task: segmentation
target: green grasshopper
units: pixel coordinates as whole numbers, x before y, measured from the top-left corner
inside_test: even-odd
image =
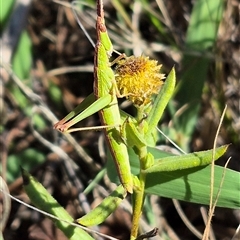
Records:
[[[95,46],[94,69],[94,94],[96,101],[82,112],[78,114],[81,109],[78,107],[63,119],[54,125],[54,128],[62,132],[70,132],[72,131],[67,129],[76,123],[98,111],[102,126],[98,128],[103,129],[115,163],[119,176],[121,182],[124,187],[129,193],[133,193],[133,185],[128,153],[126,145],[122,141],[120,135],[120,125],[121,121],[117,98],[117,91],[114,84],[115,78],[113,70],[111,69],[109,59],[113,51],[113,47],[110,39],[108,35],[104,20],[104,13],[102,0],[98,0],[97,5],[97,19],[96,23],[97,37],[97,42]],[[94,100],[90,96],[86,101],[87,103],[90,98],[90,102]],[[75,116],[72,120],[67,123],[66,122],[73,117]],[[74,129],[74,131],[81,130],[83,129]]]
[[[148,151],[147,147],[150,141],[156,144],[152,140],[152,136],[165,108],[173,93],[175,86],[175,73],[174,68],[169,74],[160,92],[151,106],[146,108],[139,106],[137,119],[132,118],[119,110],[117,99],[119,95],[116,85],[114,72],[111,70],[109,59],[113,51],[112,43],[108,35],[104,20],[103,4],[101,0],[97,0],[97,19],[96,23],[97,37],[97,42],[95,46],[94,69],[94,94],[86,98],[81,105],[76,108],[64,118],[53,126],[61,132],[69,132],[81,130],[96,129],[103,129],[117,169],[119,177],[124,189],[124,191],[118,189],[101,204],[85,217],[76,221],[84,225],[91,225],[98,224],[105,219],[99,219],[100,221],[94,221],[96,215],[102,215],[107,216],[112,212],[105,207],[110,204],[114,210],[125,196],[125,192],[134,193],[133,202],[133,225],[131,231],[131,239],[137,240],[139,219],[140,219],[145,196],[145,184],[147,175],[164,171],[174,171],[199,166],[203,166],[212,162],[212,151],[206,153],[202,151],[199,155],[194,153],[191,155],[164,158],[157,160]],[[68,129],[74,124],[98,111],[102,126],[98,127]],[[132,147],[139,157],[140,167],[139,175],[132,177],[127,146]],[[124,65],[132,66],[133,58],[129,57],[127,62],[118,62],[119,68],[119,73],[125,73]],[[226,151],[226,146],[219,150],[219,154],[216,159]],[[142,58],[138,58],[138,65],[144,62]],[[160,70],[152,61],[154,70]],[[160,77],[160,73],[154,73],[156,78]],[[135,98],[135,103],[139,105],[139,100]],[[137,69],[135,64],[132,69]],[[146,99],[140,99],[143,103]],[[120,90],[125,88],[124,84]],[[103,212],[105,214],[98,214]]]

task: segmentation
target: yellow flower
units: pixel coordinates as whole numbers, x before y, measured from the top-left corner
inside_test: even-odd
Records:
[[[136,57],[132,56],[121,60],[117,63],[116,70],[116,81],[120,94],[128,99],[133,102],[136,107],[141,107],[142,105],[146,106],[147,104],[151,102],[151,98],[153,94],[158,94],[161,87],[163,83],[164,74],[159,73],[162,65],[158,65],[158,62],[154,60],[149,60],[149,58],[144,56]]]

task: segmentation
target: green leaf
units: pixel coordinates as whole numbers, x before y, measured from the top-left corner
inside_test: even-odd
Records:
[[[8,171],[7,172],[7,182],[11,183],[12,182],[18,177],[20,177],[19,167],[20,165],[26,169],[29,170],[35,167],[39,164],[43,163],[45,160],[45,155],[38,151],[38,150],[31,148],[29,148],[17,154],[12,154],[8,157],[7,166]]]
[[[7,1],[1,0],[0,4],[1,8],[0,21],[0,31],[4,30],[2,29],[5,24],[7,20],[8,17],[9,19],[11,12],[11,11],[14,5],[15,1],[16,0],[9,0]]]
[[[176,111],[184,106],[184,112],[177,118],[173,118],[175,134],[171,135],[165,131],[165,133],[183,149],[188,152],[189,144],[193,132],[196,126],[199,111],[202,92],[205,80],[207,79],[207,74],[209,66],[211,62],[209,55],[211,53],[216,41],[217,33],[223,10],[224,0],[218,0],[210,1],[202,0],[196,1],[191,15],[190,24],[187,31],[185,51],[183,62],[183,68],[185,70],[180,78],[181,79],[177,88],[175,101],[178,101],[178,106],[173,115],[175,115]],[[176,102],[170,103],[175,107]]]
[[[97,206],[85,215],[75,221],[84,226],[91,226],[98,225],[105,221],[108,216],[113,213],[122,201],[126,196],[127,195],[126,191],[122,185],[119,185],[112,193],[101,201],[98,206]]]
[[[146,173],[160,172],[167,171],[173,171],[177,170],[188,169],[193,167],[204,166],[210,164],[214,159],[214,161],[218,159],[220,157],[226,152],[228,145],[226,145],[216,149],[215,151],[211,150],[205,151],[196,152],[183,155],[166,157],[156,161],[153,165],[144,171]],[[214,155],[213,157],[213,153],[214,151]]]
[[[32,107],[29,100],[26,97],[22,92],[19,87],[15,84],[14,83],[10,83],[7,87],[10,91],[19,107],[29,116],[33,115],[32,114],[32,110],[31,112]]]
[[[195,2],[193,10],[191,15],[190,24],[187,31],[186,42],[186,46],[192,49],[200,50],[207,49],[212,46],[216,39],[219,24],[222,17],[224,2],[223,0],[207,1],[203,0],[199,0]]]
[[[24,189],[29,197],[32,203],[41,210],[51,214],[59,218],[69,222],[73,222],[74,220],[68,213],[48,192],[41,184],[26,171],[22,169],[22,174],[24,185]],[[66,237],[70,240],[78,240],[80,239],[93,240],[93,238],[80,228],[72,226],[67,223],[53,219],[53,221],[57,227],[61,230],[62,230]]]
[[[164,197],[176,199],[189,202],[202,204],[209,205],[210,188],[211,170],[211,166],[204,167],[206,168],[200,167],[176,171],[168,172],[154,173],[148,174],[146,183],[146,187],[145,192],[149,194],[153,194]],[[238,209],[240,206],[240,175],[238,172],[228,169],[226,169],[224,181],[221,189],[221,193],[218,200],[217,205],[219,207],[233,208]],[[224,168],[219,166],[215,166],[214,185],[214,199],[219,188]]]
[[[54,102],[54,103],[59,104],[60,101],[61,103],[62,97],[62,93],[59,87],[59,86],[56,85],[53,81],[49,81],[49,89],[48,87],[49,94],[51,98]]]
[[[151,173],[147,174],[146,189],[145,188],[146,193],[186,201],[194,203],[209,204],[209,198],[210,192],[209,188],[210,182],[210,166],[205,167],[196,167],[182,170],[165,172]],[[223,186],[222,187],[222,191],[217,204],[218,207],[235,208],[240,208],[240,198],[239,194],[240,190],[240,173],[228,169],[227,168]],[[139,174],[139,169],[140,169],[138,157],[131,148],[129,151],[129,155],[132,173],[135,175]],[[107,160],[107,169],[108,175],[113,182],[119,183],[115,167],[111,160]],[[155,159],[163,158],[165,157],[172,156],[174,155],[155,148],[148,148],[148,151],[154,155]],[[218,186],[224,169],[223,167],[215,166],[215,193]],[[110,158],[111,154],[108,154],[108,158]]]
[[[169,101],[172,96],[173,92],[175,88],[176,78],[175,70],[173,67],[172,69],[168,75],[166,80],[160,92],[157,96],[151,109],[146,120],[148,124],[148,131],[146,135],[147,141],[149,140],[147,139],[151,139],[151,134],[155,131],[159,121],[160,120],[165,109]]]
[[[35,114],[33,115],[32,116],[32,122],[34,126],[34,129],[38,131],[40,131],[45,129],[48,123],[45,120],[41,115]],[[32,111],[31,112],[32,114]],[[27,115],[27,112],[26,113]]]
[[[31,40],[27,32],[25,31],[23,31],[20,37],[16,51],[14,55],[12,65],[13,63],[13,70],[15,73],[20,79],[24,79],[29,77],[32,63],[32,45]]]

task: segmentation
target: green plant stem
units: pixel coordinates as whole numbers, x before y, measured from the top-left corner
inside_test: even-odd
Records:
[[[147,160],[148,162],[147,155],[147,148],[148,147],[144,146],[139,151],[140,169],[139,179],[138,184],[134,185],[137,187],[134,190],[134,195],[133,200],[134,202],[133,207],[133,213],[132,222],[131,237],[130,239],[132,240],[136,239],[138,234],[139,224],[140,218],[142,214],[142,208],[144,203],[145,197],[145,191],[146,175],[143,170],[146,170],[147,166]]]
[[[136,190],[134,190],[134,204],[132,221],[131,236],[130,240],[134,240],[137,238],[139,226],[139,222],[142,212],[142,207],[144,203],[145,198],[145,194],[144,192],[145,186],[146,176],[144,173],[140,172],[139,179],[139,184]]]

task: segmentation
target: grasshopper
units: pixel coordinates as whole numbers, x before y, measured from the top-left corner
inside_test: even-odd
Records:
[[[115,82],[117,78],[122,73],[130,77],[136,73],[132,74],[126,73],[125,68],[126,64],[132,70],[136,70],[139,66],[150,67],[155,71],[147,73],[148,78],[146,78],[145,69],[140,71],[142,78],[149,84],[150,79],[158,81],[162,76],[159,72],[159,68],[154,61],[149,61],[141,57],[136,60],[133,67],[133,57],[127,58],[127,61],[118,62],[118,76],[111,70],[109,59],[113,51],[112,43],[108,35],[104,20],[104,13],[102,0],[97,0],[97,19],[96,23],[97,37],[97,42],[95,46],[94,69],[94,95],[90,95],[84,102],[63,119],[53,126],[63,132],[69,132],[90,129],[88,128],[81,128],[69,129],[72,125],[98,111],[102,126],[90,128],[93,129],[103,129],[108,144],[115,162],[120,180],[123,186],[124,191],[120,193],[120,197],[114,195],[119,189],[111,196],[85,217],[76,221],[82,224],[93,225],[100,222],[94,221],[94,217],[104,210],[104,216],[108,216],[110,211],[105,207],[110,204],[114,210],[117,207],[119,202],[125,197],[125,191],[133,194],[133,214],[131,234],[131,240],[137,240],[139,219],[140,219],[145,197],[145,185],[147,176],[157,173],[164,172],[173,171],[206,165],[213,161],[212,155],[212,151],[206,152],[195,153],[191,155],[169,157],[157,159],[148,151],[147,146],[156,144],[152,141],[153,133],[173,93],[176,81],[174,67],[170,72],[160,92],[158,90],[154,103],[150,106],[151,102],[149,96],[138,99],[134,94],[135,103],[138,107],[138,115],[137,119],[132,118],[119,110],[117,99],[119,96]],[[132,147],[139,158],[140,166],[139,175],[132,177],[127,146]],[[217,151],[220,153],[213,159],[216,159],[226,151],[226,145]],[[118,88],[124,92],[126,88],[125,84]],[[142,79],[138,77],[136,84]],[[145,102],[150,105],[143,105]],[[132,89],[136,89],[135,85]]]
[[[103,128],[106,139],[111,151],[119,176],[121,182],[127,192],[132,193],[133,191],[133,185],[128,153],[126,146],[121,139],[120,132],[120,125],[121,121],[117,98],[117,90],[115,84],[115,78],[113,70],[111,69],[109,59],[113,51],[113,47],[105,26],[103,6],[102,0],[97,0],[97,18],[96,22],[97,42],[95,46],[94,69],[94,94],[96,101],[82,112],[78,114],[81,109],[78,107],[63,119],[54,125],[54,128],[62,132],[72,132],[67,129],[77,122],[98,111],[99,113],[101,124],[103,126],[92,128],[90,129]],[[86,102],[94,100],[90,96],[86,101]],[[71,117],[75,117],[71,121],[67,122]],[[72,131],[82,130],[77,128]]]

